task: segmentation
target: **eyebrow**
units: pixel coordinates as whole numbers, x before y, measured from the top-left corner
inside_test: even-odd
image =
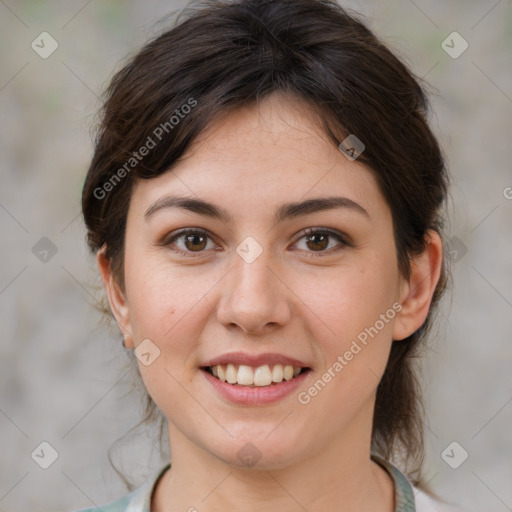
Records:
[[[358,203],[346,197],[334,196],[309,199],[298,202],[285,203],[279,207],[274,216],[274,221],[276,224],[285,220],[332,209],[345,209],[357,212],[365,216],[370,219],[368,212]],[[207,201],[197,198],[178,196],[164,196],[158,200],[147,209],[144,216],[146,221],[159,210],[171,208],[181,208],[201,215],[220,220],[227,224],[232,223],[233,217],[228,211]]]

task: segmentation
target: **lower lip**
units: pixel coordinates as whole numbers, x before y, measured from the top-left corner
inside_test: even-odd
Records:
[[[242,405],[262,405],[272,403],[284,398],[294,392],[308,376],[310,370],[303,371],[302,373],[288,381],[284,380],[280,383],[267,386],[245,386],[224,382],[210,374],[208,371],[201,369],[206,379],[213,387],[217,391],[225,398],[234,403]]]

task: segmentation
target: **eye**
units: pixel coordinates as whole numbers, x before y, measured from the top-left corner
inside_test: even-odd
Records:
[[[189,256],[194,256],[194,253],[201,253],[205,251],[205,249],[211,249],[215,247],[214,242],[206,231],[199,229],[185,229],[171,235],[160,244],[168,247],[175,252]],[[210,246],[208,248],[208,242],[211,242]]]
[[[324,228],[308,228],[303,235],[295,245],[297,245],[300,241],[304,239],[307,252],[320,253],[314,256],[322,256],[334,252],[326,249],[332,249],[337,244],[331,245],[331,240],[336,240],[340,249],[351,244],[340,233]]]
[[[216,245],[209,234],[205,230],[187,228],[172,234],[161,242],[161,245],[168,247],[174,252],[187,256],[191,256],[200,255],[210,248],[216,250]],[[303,239],[305,242],[305,247],[298,247],[299,249],[311,253],[315,256],[323,256],[331,254],[338,246],[339,250],[352,244],[340,233],[324,228],[308,228],[294,245],[297,247]],[[330,243],[334,241],[339,243]]]

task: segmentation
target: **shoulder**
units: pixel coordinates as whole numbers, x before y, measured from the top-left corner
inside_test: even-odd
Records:
[[[103,512],[150,512],[151,497],[158,481],[160,478],[170,466],[170,464],[168,464],[145,482],[142,486],[116,500],[104,505],[80,509],[73,512],[96,512],[100,510]]]

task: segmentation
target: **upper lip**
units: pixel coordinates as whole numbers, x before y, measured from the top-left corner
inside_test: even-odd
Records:
[[[273,364],[290,365],[295,367],[308,368],[309,365],[300,360],[276,353],[266,353],[253,355],[242,352],[231,352],[223,354],[205,362],[202,366],[207,367],[211,366],[228,364],[230,363],[236,365],[246,365],[256,367],[268,364]]]

